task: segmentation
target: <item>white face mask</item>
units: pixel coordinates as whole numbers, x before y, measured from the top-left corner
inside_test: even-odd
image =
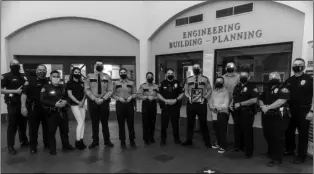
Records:
[[[60,78],[53,78],[52,76],[51,81],[53,84],[59,84]]]

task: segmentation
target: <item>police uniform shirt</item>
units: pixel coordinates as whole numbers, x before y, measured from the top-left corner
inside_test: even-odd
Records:
[[[260,100],[266,105],[270,105],[276,101],[276,100],[281,99],[289,100],[290,98],[290,93],[288,89],[288,88],[280,86],[282,85],[277,85],[271,88],[266,91],[262,91],[264,92],[259,96],[259,100]]]
[[[202,96],[204,97],[208,97],[208,93],[211,93],[212,91],[211,85],[209,79],[205,76],[202,75],[198,76],[191,76],[188,78],[186,80],[184,90],[185,88],[185,93],[186,95],[191,97],[192,90],[193,88],[198,89],[202,89]]]
[[[56,102],[58,102],[60,99],[65,100],[66,98],[65,89],[63,85],[61,85],[55,86],[51,84],[45,84],[41,91],[41,98],[40,98],[42,103],[47,106],[55,106]]]
[[[11,72],[7,73],[6,73],[2,75],[1,76],[1,88],[4,88],[10,90],[15,90],[24,85],[25,83],[26,85],[26,80],[27,80],[25,76],[22,75],[24,74],[14,74]],[[9,99],[9,97],[15,97],[16,101],[15,99],[16,102],[20,102],[20,100],[16,98],[20,97],[20,95],[18,94],[5,94],[5,102],[7,103]]]
[[[230,75],[226,73],[226,75],[225,73],[222,77],[224,78],[224,86],[228,89],[229,93],[230,100],[232,99],[233,95],[232,96],[235,86],[240,82],[239,79],[240,75],[237,73],[233,73]]]
[[[113,84],[114,93],[113,97],[116,101],[117,100],[120,98],[126,99],[130,96],[136,97],[136,88],[134,82],[127,79],[125,80],[120,79],[119,81],[115,81]]]
[[[72,80],[67,82],[66,89],[67,91],[70,90],[72,91],[72,95],[79,101],[82,101],[84,97],[84,83],[80,81],[76,81]],[[78,104],[70,99],[70,104],[72,105],[76,105]]]
[[[259,96],[259,92],[257,87],[255,86],[257,85],[252,84],[249,82],[243,85],[242,84],[242,83],[237,84],[234,90],[233,94],[234,104],[237,103],[249,100],[253,98],[257,98]]]
[[[160,85],[159,87],[159,91],[160,95],[161,95],[166,99],[176,99],[182,92],[183,94],[183,89],[179,82],[180,81],[175,80],[171,81],[171,82],[167,80],[163,80]]]
[[[104,98],[104,97],[108,98],[111,96],[113,88],[112,81],[111,77],[108,74],[104,73],[90,73],[92,74],[88,74],[84,84],[85,88],[86,95],[91,99],[100,98]],[[98,90],[98,79],[100,79],[100,91],[99,91]],[[99,93],[97,92],[100,92],[100,95]]]
[[[159,88],[157,84],[155,84],[143,83],[142,85],[141,83],[138,93],[139,98],[141,98],[143,96],[152,96],[156,98],[157,97],[157,93],[159,89],[157,88]]]
[[[309,75],[305,74],[302,75],[298,77],[294,76],[293,76],[286,80],[285,84],[289,90],[291,95],[291,101],[290,99],[291,104],[304,105],[310,105],[312,104],[313,90],[313,80]]]
[[[29,80],[29,84],[24,87],[22,91],[23,94],[27,95],[27,99],[31,101],[36,103],[40,103],[40,96],[41,90],[45,84],[48,84],[48,79],[46,78],[42,79],[35,77],[29,77],[28,80]]]

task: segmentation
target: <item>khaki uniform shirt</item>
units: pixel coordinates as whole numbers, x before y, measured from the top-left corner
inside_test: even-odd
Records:
[[[114,89],[113,96],[112,96],[115,100],[119,100],[119,98],[127,99],[130,95],[131,96],[134,98],[136,97],[136,88],[134,82],[127,79],[125,80],[120,79],[119,81],[115,81],[113,84],[113,91]]]
[[[194,75],[186,79],[185,85],[184,88],[186,97],[191,97],[192,95],[191,96],[192,89],[193,89],[197,88],[202,90],[202,94],[203,98],[208,99],[212,91],[212,88],[209,80],[206,76],[200,75],[197,77]]]
[[[225,74],[223,75],[224,81],[224,86],[228,89],[229,93],[230,101],[231,101],[233,97],[233,93],[235,86],[239,83],[240,83],[239,79],[240,75],[238,73],[234,73],[231,75]]]
[[[138,98],[142,100],[145,99],[145,96],[153,96],[153,97],[156,101],[157,97],[157,93],[159,89],[159,86],[156,84],[155,84],[144,83],[140,85],[138,92]]]
[[[94,100],[96,98],[104,98],[108,99],[111,96],[113,92],[113,86],[111,77],[108,74],[104,73],[90,73],[92,74],[88,74],[86,79],[85,82],[84,86],[86,94],[91,100]],[[100,74],[101,86],[101,94],[98,94],[98,74]]]

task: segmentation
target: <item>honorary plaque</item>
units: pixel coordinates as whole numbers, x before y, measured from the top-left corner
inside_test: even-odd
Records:
[[[203,89],[196,88],[192,88],[191,95],[191,101],[194,103],[200,103],[202,102],[203,90]]]

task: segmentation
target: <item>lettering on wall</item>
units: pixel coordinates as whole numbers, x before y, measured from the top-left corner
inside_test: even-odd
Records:
[[[241,29],[241,24],[239,23],[232,23],[234,24],[229,24],[218,26],[201,29],[183,32],[183,40],[177,41],[169,42],[169,48],[176,48],[194,46],[202,45],[204,36],[212,36],[211,42],[214,44],[221,43],[236,41],[241,40],[246,40],[263,37],[262,36],[262,30],[240,31]]]

